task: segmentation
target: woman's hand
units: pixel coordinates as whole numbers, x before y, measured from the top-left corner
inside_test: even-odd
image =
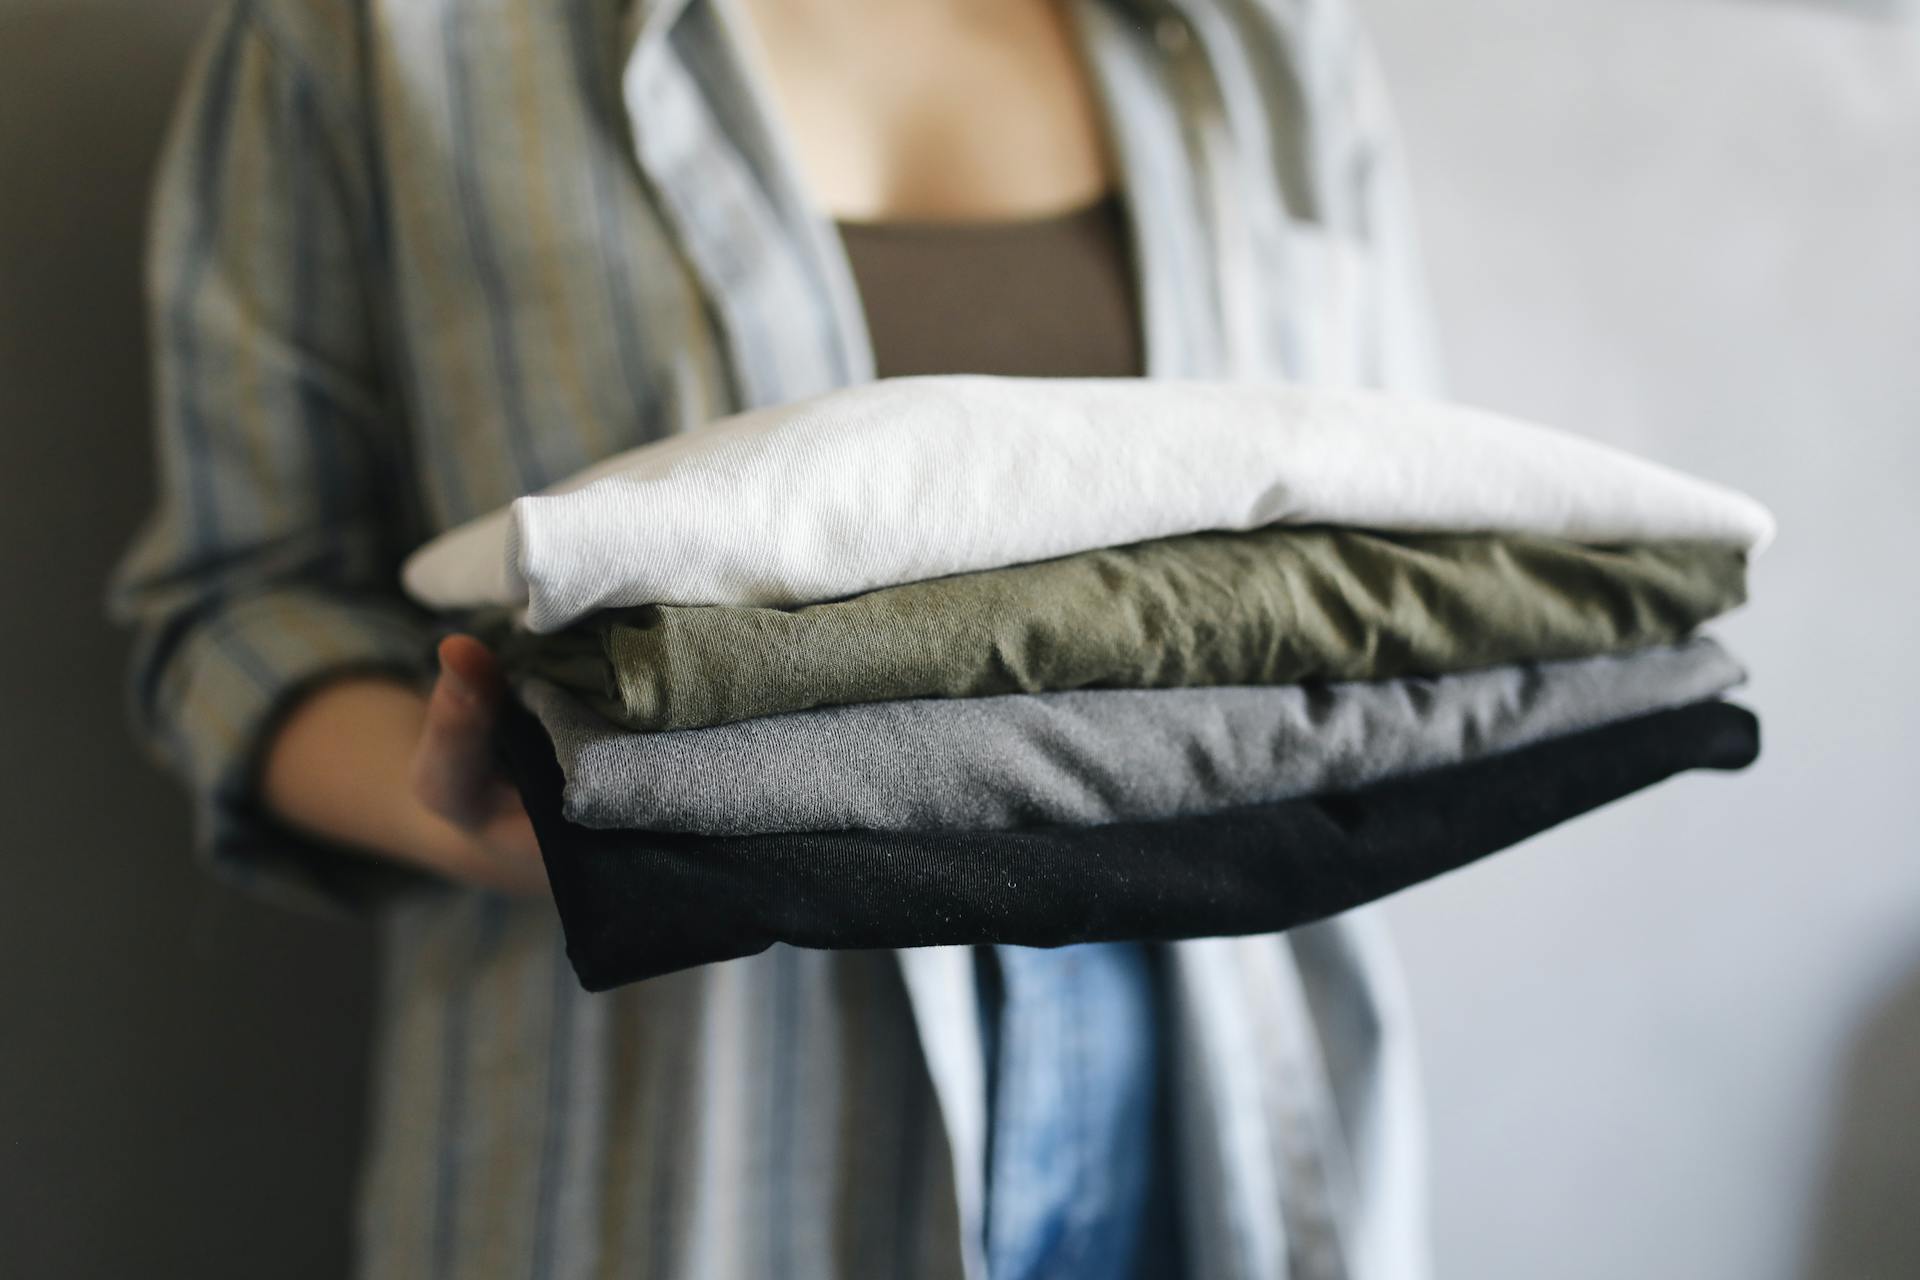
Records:
[[[473,870],[488,879],[498,872],[497,888],[529,894],[549,892],[544,867],[532,827],[516,789],[495,771],[490,742],[507,689],[496,658],[471,636],[454,635],[439,645],[440,673],[427,704],[424,725],[413,754],[409,776],[414,797],[426,811],[467,837],[472,852],[486,860]]]
[[[397,681],[367,677],[343,679],[321,687],[296,707],[269,746],[263,782],[265,801],[282,819],[317,836],[421,867],[470,886],[519,895],[545,895],[549,890],[534,833],[515,789],[494,771],[489,743],[506,690],[494,655],[470,637],[454,635],[440,645],[441,673],[428,697]]]

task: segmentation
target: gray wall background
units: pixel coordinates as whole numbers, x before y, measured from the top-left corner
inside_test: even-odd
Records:
[[[1564,424],[1749,488],[1776,507],[1785,535],[1756,572],[1756,604],[1724,630],[1752,667],[1770,742],[1764,765],[1740,779],[1688,779],[1402,899],[1393,906],[1425,1042],[1442,1275],[1448,1280],[1641,1276],[1712,1280],[1915,1276],[1920,1264],[1920,825],[1911,802],[1920,750],[1920,585],[1912,558],[1920,523],[1920,35],[1869,15],[1880,3],[1797,6],[1764,0],[1359,0],[1378,36],[1410,137],[1452,378],[1462,398]],[[145,390],[137,305],[137,234],[151,157],[189,35],[209,0],[0,0],[0,600],[0,805],[0,1271],[66,1277],[340,1276],[360,1105],[371,940],[363,930],[276,914],[199,882],[186,864],[184,806],[124,742],[116,685],[120,644],[97,624],[98,583],[146,504]]]
[[[55,1280],[327,1278],[345,1274],[347,1187],[357,1150],[371,974],[369,934],[268,910],[205,883],[188,864],[185,804],[128,743],[121,703],[122,643],[99,620],[104,575],[151,502],[138,252],[149,172],[191,35],[211,5],[174,0],[5,0],[0,6],[0,815],[0,1276]]]
[[[1421,1025],[1432,1109],[1440,1253],[1445,1277],[1903,1278],[1920,1274],[1920,823],[1911,801],[1920,781],[1920,569],[1915,569],[1920,471],[1920,34],[1822,6],[1731,0],[1365,0],[1409,135],[1454,390],[1464,398],[1574,428],[1738,485],[1772,504],[1784,532],[1756,569],[1753,606],[1723,630],[1757,676],[1749,695],[1765,721],[1766,759],[1747,776],[1687,779],[1403,899],[1394,908]]]

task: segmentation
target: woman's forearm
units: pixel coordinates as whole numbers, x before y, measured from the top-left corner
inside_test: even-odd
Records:
[[[413,786],[415,760],[428,720],[428,697],[401,682],[375,677],[353,677],[323,685],[295,706],[268,745],[262,783],[265,802],[279,819],[318,838],[419,867],[454,880],[515,892],[527,889],[516,869],[489,853],[482,842],[426,807]]]

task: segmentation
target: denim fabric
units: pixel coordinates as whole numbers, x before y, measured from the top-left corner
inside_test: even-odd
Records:
[[[989,1280],[1164,1277],[1173,1251],[1171,1224],[1152,1211],[1170,1153],[1159,1115],[1166,1073],[1161,1060],[1157,975],[1148,947],[1139,944],[1113,943],[1038,949],[1006,946],[981,950],[981,1009],[989,1075],[989,1111],[984,1243]]]

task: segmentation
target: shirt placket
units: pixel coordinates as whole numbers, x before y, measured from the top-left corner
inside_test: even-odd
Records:
[[[766,112],[764,94],[741,70],[723,5],[682,3],[656,7],[640,22],[622,78],[622,94],[640,173],[695,274],[718,323],[739,410],[792,401],[872,378],[872,356],[845,257],[827,252],[827,230],[808,210],[789,150]],[[709,96],[724,91],[747,103],[758,119],[758,147],[725,131]],[[733,82],[719,87],[696,76],[676,50],[678,40],[703,44],[703,62]]]

